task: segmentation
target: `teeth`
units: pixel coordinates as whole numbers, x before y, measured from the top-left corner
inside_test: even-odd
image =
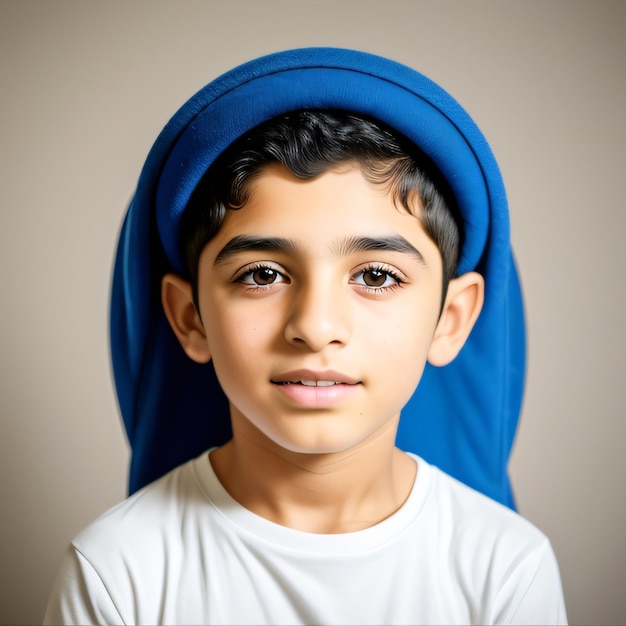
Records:
[[[332,386],[338,384],[340,384],[333,381],[314,381],[302,380],[299,382],[303,385],[308,386],[317,386],[321,387]]]

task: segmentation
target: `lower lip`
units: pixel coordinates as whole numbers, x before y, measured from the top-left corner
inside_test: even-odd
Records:
[[[359,385],[357,384],[338,384],[330,386],[310,386],[299,384],[275,384],[278,390],[293,402],[301,407],[319,409],[332,408],[343,401],[355,392]]]

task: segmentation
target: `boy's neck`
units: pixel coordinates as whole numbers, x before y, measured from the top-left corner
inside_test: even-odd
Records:
[[[378,433],[370,441],[348,451],[330,454],[301,454],[288,451],[268,440],[235,435],[230,442],[210,454],[210,461],[219,480],[232,497],[246,508],[266,519],[287,527],[308,532],[328,534],[352,532],[373,526],[388,517],[400,508],[407,498],[415,481],[416,467],[414,460],[394,447],[395,427],[390,424],[388,429]]]

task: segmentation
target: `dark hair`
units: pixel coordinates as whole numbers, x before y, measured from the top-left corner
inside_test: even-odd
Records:
[[[446,293],[449,280],[455,276],[462,244],[462,222],[447,183],[429,159],[407,140],[375,121],[343,111],[297,111],[280,116],[257,127],[233,143],[213,164],[195,189],[184,212],[181,223],[180,245],[197,304],[197,274],[199,258],[204,247],[217,233],[228,210],[236,210],[244,206],[248,198],[250,183],[268,163],[280,163],[301,179],[313,178],[335,165],[351,161],[359,163],[364,176],[371,182],[388,186],[395,199],[409,212],[413,214],[417,194],[422,205],[421,219],[427,233],[440,250],[443,268],[443,299]]]

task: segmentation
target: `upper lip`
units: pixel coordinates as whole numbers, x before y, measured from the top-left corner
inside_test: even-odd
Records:
[[[359,380],[345,374],[332,370],[317,371],[306,369],[298,369],[278,375],[272,378],[272,383],[296,383],[302,381],[329,381],[351,385],[358,384]]]

